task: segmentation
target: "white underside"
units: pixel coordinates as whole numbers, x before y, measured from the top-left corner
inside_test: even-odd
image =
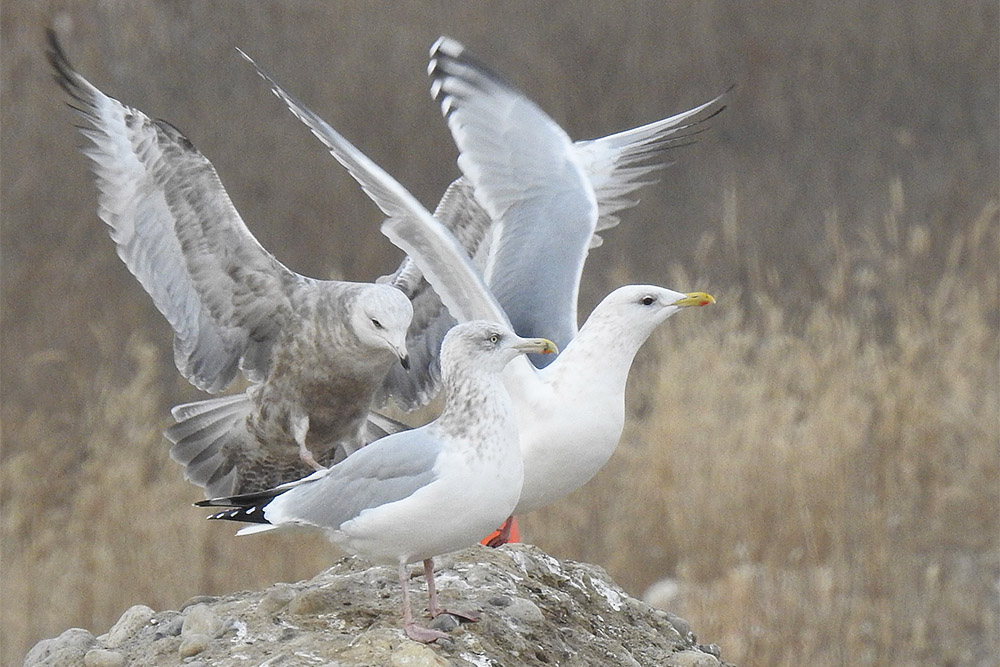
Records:
[[[519,382],[521,388],[517,391],[512,390],[520,435],[521,452],[524,466],[524,482],[515,513],[527,512],[556,501],[585,484],[601,469],[614,452],[622,432],[624,421],[624,393],[614,387],[591,382],[576,373],[568,376],[557,367],[551,366],[536,374],[533,382]]]
[[[363,511],[355,518],[327,532],[330,539],[346,550],[373,560],[391,563],[412,563],[474,545],[492,531],[512,513],[520,493],[522,473],[521,461],[514,455],[486,461],[479,459],[469,461],[462,457],[449,457],[436,469],[437,479],[405,499]]]

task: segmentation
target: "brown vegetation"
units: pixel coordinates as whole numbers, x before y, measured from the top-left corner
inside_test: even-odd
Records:
[[[562,503],[524,519],[524,537],[559,556],[597,562],[636,595],[662,576],[678,580],[678,609],[702,640],[720,643],[728,660],[743,664],[990,664],[996,655],[1000,449],[999,359],[996,3],[913,2],[903,14],[892,4],[645,2],[617,5],[431,3],[419,8],[365,3],[93,3],[51,1],[4,8],[2,20],[3,260],[2,398],[0,664],[18,664],[32,643],[76,624],[101,633],[132,603],[174,609],[188,597],[309,577],[329,563],[332,553],[323,540],[279,535],[237,539],[190,507],[198,491],[183,481],[161,437],[170,405],[199,397],[172,369],[168,328],[117,259],[94,212],[95,195],[70,122],[42,55],[42,28],[54,22],[79,69],[106,91],[178,125],[211,158],[254,233],[288,265],[306,274],[365,280],[388,270],[396,259],[376,230],[378,215],[353,184],[266,91],[231,49],[242,45],[288,87],[429,203],[455,174],[453,149],[422,75],[426,49],[438,34],[449,33],[471,45],[582,139],[637,124],[703,101],[735,82],[730,107],[700,144],[688,149],[588,261],[582,309],[619,283],[642,282],[713,291],[720,304],[672,318],[641,352],[630,383],[630,422],[617,455],[595,481]]]
[[[828,230],[837,255],[825,285],[826,297],[798,313],[782,304],[789,288],[750,283],[742,294],[722,291],[715,315],[674,318],[633,373],[632,420],[615,458],[593,483],[567,502],[525,522],[527,533],[543,548],[604,564],[620,584],[636,592],[668,573],[680,588],[672,608],[740,664],[794,665],[807,664],[988,664],[999,639],[1000,611],[994,586],[1000,567],[997,521],[1000,516],[1000,390],[997,371],[1000,303],[996,259],[1000,253],[996,204],[991,204],[953,236],[945,271],[925,288],[917,279],[928,250],[926,227],[906,224],[898,182],[891,207],[862,249],[842,244],[834,222]]]

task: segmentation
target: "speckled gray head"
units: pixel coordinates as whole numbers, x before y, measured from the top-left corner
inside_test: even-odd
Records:
[[[512,360],[519,355],[528,353],[551,354],[559,352],[556,346],[551,340],[543,338],[523,338],[518,336],[507,326],[497,323],[485,321],[472,321],[454,326],[446,335],[442,345],[442,370],[453,367],[458,364],[465,366],[473,364],[485,371],[499,372]]]

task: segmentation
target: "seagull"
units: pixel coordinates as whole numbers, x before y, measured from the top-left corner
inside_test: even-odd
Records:
[[[599,233],[619,225],[619,212],[636,204],[635,191],[658,180],[655,173],[667,166],[661,160],[670,149],[689,144],[702,129],[698,126],[723,111],[721,96],[668,118],[597,139],[574,142],[558,124],[522,92],[487,67],[456,40],[443,35],[431,47],[428,69],[433,99],[438,102],[459,151],[458,165],[476,200],[492,221],[490,252],[483,271],[486,282],[517,331],[523,335],[542,328],[563,349],[576,334],[579,285],[588,251],[603,244]],[[545,281],[551,292],[541,293],[537,287]],[[538,359],[540,367],[553,359]]]
[[[398,182],[310,109],[293,97],[241,50],[279,99],[320,139],[387,217],[381,231],[408,256],[393,279],[408,285],[425,278],[450,315],[460,322],[480,319],[510,324],[520,332],[551,329],[563,353],[538,367],[526,358],[515,359],[504,371],[504,382],[514,402],[526,475],[516,513],[529,511],[560,499],[593,478],[614,452],[624,427],[625,385],[632,362],[640,347],[660,324],[683,308],[713,304],[716,299],[704,292],[683,293],[652,285],[628,285],[614,290],[599,303],[578,331],[575,318],[579,280],[589,248],[599,245],[596,233],[617,224],[615,213],[630,204],[627,198],[658,166],[646,162],[675,143],[675,134],[693,126],[692,117],[709,110],[718,99],[664,120],[596,140],[575,143],[540,108],[469,55],[456,41],[441,37],[431,50],[432,93],[439,101],[461,151],[459,164],[464,176],[450,186],[433,216]],[[465,216],[477,230],[485,230],[485,241],[470,242]],[[510,538],[510,517],[490,545],[502,544]],[[414,321],[430,318],[417,307]],[[543,294],[539,286],[552,284],[551,294]]]
[[[198,388],[214,394],[228,387],[240,371],[251,384],[245,392],[176,406],[171,412],[177,423],[166,431],[173,458],[185,466],[185,478],[204,488],[207,497],[264,490],[338,461],[381,433],[368,414],[389,367],[407,364],[406,333],[412,318],[412,305],[404,293],[389,285],[311,279],[290,271],[258,243],[235,209],[212,164],[173,126],[107,96],[73,69],[52,30],[48,31],[49,56],[57,80],[86,124],[79,131],[93,143],[82,150],[91,161],[99,192],[99,216],[109,226],[118,254],[174,329],[174,359],[180,373]]]
[[[197,506],[233,507],[208,517],[256,524],[237,532],[244,535],[291,525],[322,530],[331,541],[351,553],[380,562],[397,565],[402,595],[404,631],[409,638],[428,643],[447,634],[417,625],[410,607],[406,566],[422,560],[428,587],[430,613],[433,618],[443,612],[437,600],[433,574],[433,557],[473,545],[511,512],[519,499],[523,473],[513,409],[501,377],[504,366],[516,357],[530,352],[549,355],[557,350],[552,342],[542,338],[521,338],[503,324],[474,320],[452,328],[445,336],[440,354],[445,408],[437,419],[419,428],[392,434],[370,444],[335,466],[261,493],[202,501]]]

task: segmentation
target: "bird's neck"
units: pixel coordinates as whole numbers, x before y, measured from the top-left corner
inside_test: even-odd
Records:
[[[505,449],[519,450],[512,403],[499,375],[490,374],[486,376],[466,377],[459,381],[445,381],[444,409],[436,422],[436,428],[447,433],[456,441],[465,441],[462,446],[478,447],[485,442],[500,442]]]
[[[600,382],[603,387],[624,390],[632,363],[638,351],[650,333],[642,328],[624,328],[612,319],[601,318],[596,312],[584,324],[570,343],[545,372],[567,372],[560,369],[572,369],[576,381]],[[585,374],[591,377],[585,378],[577,374]]]

